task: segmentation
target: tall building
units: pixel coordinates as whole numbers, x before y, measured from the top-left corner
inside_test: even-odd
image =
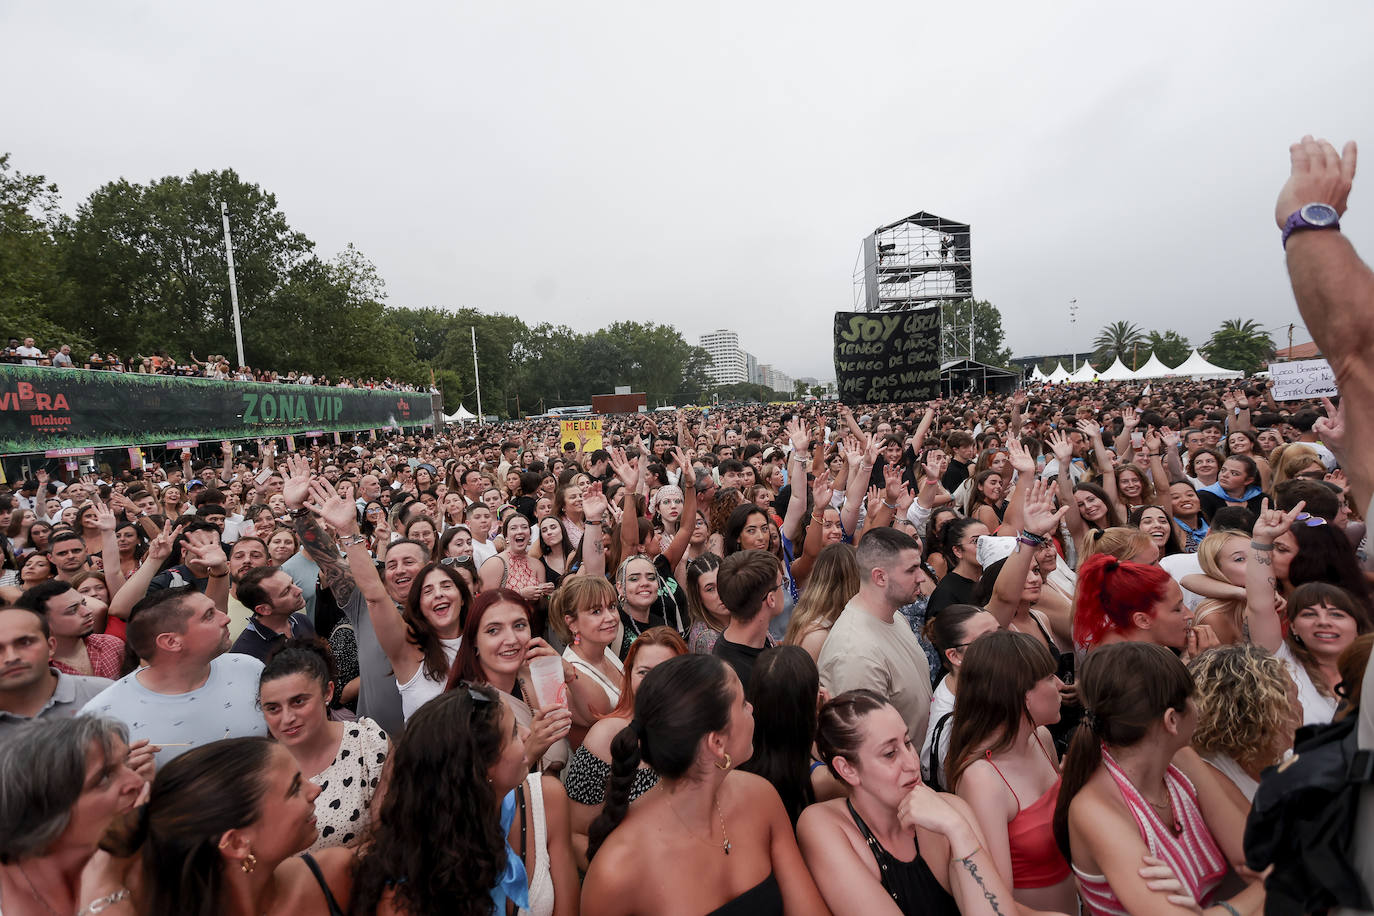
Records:
[[[738,335],[735,331],[721,329],[703,334],[700,339],[700,346],[708,352],[712,361],[708,374],[716,384],[725,385],[734,384],[748,381],[748,366],[745,352],[740,349]]]

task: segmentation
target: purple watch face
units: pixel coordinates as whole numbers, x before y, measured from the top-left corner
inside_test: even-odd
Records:
[[[1282,234],[1282,241],[1285,248],[1288,240],[1295,231],[1302,229],[1312,229],[1335,228],[1339,227],[1338,215],[1332,206],[1322,203],[1310,203],[1302,207],[1289,216],[1285,223]]]

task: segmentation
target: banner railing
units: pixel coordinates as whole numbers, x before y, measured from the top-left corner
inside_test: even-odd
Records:
[[[233,439],[428,426],[434,423],[433,402],[429,393],[195,379],[142,374],[4,365],[0,367],[0,454],[28,454],[60,449],[106,448],[166,444],[179,441]]]

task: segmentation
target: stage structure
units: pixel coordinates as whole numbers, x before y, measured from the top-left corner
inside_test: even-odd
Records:
[[[971,226],[923,211],[919,212],[876,229],[864,239],[854,272],[853,309],[871,312],[904,310],[934,303],[972,299]],[[971,316],[966,324],[945,323],[942,328],[941,361],[973,358],[973,329]]]

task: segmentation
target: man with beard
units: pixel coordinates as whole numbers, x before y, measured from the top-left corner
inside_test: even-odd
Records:
[[[879,528],[864,535],[857,552],[861,583],[860,590],[848,603],[828,634],[818,661],[822,686],[832,697],[849,690],[867,688],[887,697],[908,724],[908,733],[917,745],[925,738],[931,697],[930,665],[919,642],[899,608],[914,602],[922,576],[920,551],[914,538],[893,528]]]
[[[126,633],[129,645],[146,664],[108,687],[82,707],[81,714],[106,716],[126,723],[131,741],[145,739],[161,748],[156,755],[158,768],[190,748],[231,737],[267,736],[267,726],[257,703],[258,683],[264,664],[251,656],[229,653],[228,616],[216,607],[214,600],[190,585],[158,591],[133,606]]]
[[[95,632],[97,610],[102,610],[103,606],[97,599],[83,595],[65,581],[51,580],[37,585],[25,591],[16,602],[16,606],[31,610],[45,617],[53,642],[52,667],[69,674],[114,679],[120,676],[124,653],[124,642],[117,637]]]
[[[246,627],[233,643],[232,652],[250,655],[264,662],[274,647],[287,638],[316,639],[316,633],[308,618],[301,612],[305,605],[302,589],[294,581],[289,574],[277,566],[269,565],[250,569],[236,584],[238,599],[252,610],[252,616]]]

